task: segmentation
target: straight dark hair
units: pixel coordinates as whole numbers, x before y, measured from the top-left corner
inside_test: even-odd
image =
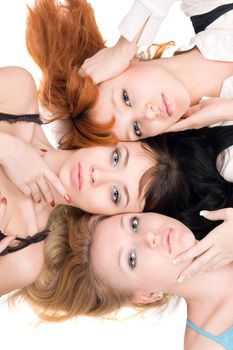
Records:
[[[216,163],[218,155],[225,149],[233,144],[233,126],[220,126],[222,127],[204,128],[197,130],[189,130],[182,132],[165,134],[147,139],[147,144],[157,155],[156,160],[156,164],[150,172],[150,184],[146,191],[144,211],[148,212],[152,211],[173,217],[179,220],[189,227],[193,232],[197,239],[201,239],[210,231],[215,227],[220,224],[220,221],[209,221],[199,215],[200,210],[214,210],[233,206],[233,183],[229,182],[222,177],[217,167]]]

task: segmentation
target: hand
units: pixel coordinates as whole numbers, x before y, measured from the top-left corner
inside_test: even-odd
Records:
[[[6,174],[11,181],[25,196],[29,197],[31,196],[36,202],[40,202],[42,195],[51,206],[55,206],[53,195],[50,188],[51,184],[55,189],[55,190],[69,202],[70,202],[70,198],[65,188],[56,175],[51,170],[44,161],[42,156],[47,153],[41,150],[41,154],[38,154],[34,148],[20,139],[7,134],[1,134],[1,139],[8,146],[3,149],[2,155],[0,149],[0,162]]]
[[[0,253],[2,253],[15,238],[15,236],[10,236],[10,235],[0,240]],[[0,227],[2,224],[3,220],[6,210],[6,208],[7,202],[5,197],[3,197],[0,202]]]
[[[199,214],[203,216],[207,219],[215,221],[218,220],[223,220],[225,221],[210,232],[210,233],[193,247],[188,250],[184,253],[176,257],[173,261],[173,263],[178,263],[194,259],[192,263],[181,273],[178,279],[179,282],[183,282],[184,280],[189,278],[196,273],[201,273],[206,271],[210,271],[221,267],[233,261],[233,208],[227,208],[214,211],[203,211]]]
[[[217,97],[213,98],[210,98],[195,105],[191,106],[185,114],[183,119],[182,119],[167,129],[166,132],[182,131],[189,129],[197,129],[217,123],[222,122],[229,120],[233,120],[233,100],[226,98]]]
[[[116,45],[112,47],[104,48],[98,52],[93,56],[85,60],[81,68],[80,73],[83,75],[90,75],[96,84],[98,84],[106,80],[116,76],[123,72],[129,65],[131,60],[134,56],[136,52],[137,48],[135,42],[128,42],[124,37],[120,37]]]

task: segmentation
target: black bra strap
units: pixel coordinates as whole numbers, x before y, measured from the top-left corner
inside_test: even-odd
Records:
[[[38,114],[17,115],[13,115],[5,113],[0,112],[0,121],[6,121],[10,123],[10,124],[18,122],[32,122],[40,125],[43,124]]]
[[[19,241],[19,243],[17,246],[13,247],[10,246],[5,249],[0,254],[0,256],[3,256],[9,254],[7,253],[12,253],[22,249],[25,248],[30,245],[41,241],[45,239],[48,235],[50,231],[51,230],[44,230],[42,231],[37,233],[33,236],[28,236],[25,238],[16,237],[15,240]],[[8,235],[3,234],[0,229],[0,241]]]

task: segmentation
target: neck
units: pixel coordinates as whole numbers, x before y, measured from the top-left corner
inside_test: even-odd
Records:
[[[229,76],[233,75],[233,63],[214,61],[208,60],[204,58],[198,49],[195,48],[187,52],[167,58],[159,59],[150,62],[165,69],[182,81],[190,95],[191,105],[198,103],[203,96],[215,97],[220,95],[223,82]],[[210,82],[210,77],[215,77],[211,80],[211,85]]]
[[[181,283],[177,283],[171,288],[170,293],[182,296],[185,298],[189,306],[190,307],[194,305],[200,304],[204,307],[210,304],[213,308],[220,304],[230,296],[232,295],[233,289],[233,263],[230,264],[226,265],[223,268],[201,274],[198,274],[191,279]]]

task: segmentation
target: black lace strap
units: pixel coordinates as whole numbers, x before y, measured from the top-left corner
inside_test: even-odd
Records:
[[[12,253],[17,251],[23,249],[32,244],[37,243],[45,239],[48,235],[50,231],[51,230],[44,230],[40,232],[39,232],[32,236],[27,236],[26,238],[16,237],[15,240],[19,241],[19,244],[17,246],[13,247],[10,246],[5,249],[0,254],[0,256],[3,256],[9,254],[7,253]],[[6,235],[0,231],[0,241],[4,238],[8,236]]]
[[[40,118],[39,114],[35,114],[19,115],[13,115],[0,112],[0,121],[6,121],[10,123],[11,124],[18,122],[32,122],[40,125],[43,124],[43,123]]]

